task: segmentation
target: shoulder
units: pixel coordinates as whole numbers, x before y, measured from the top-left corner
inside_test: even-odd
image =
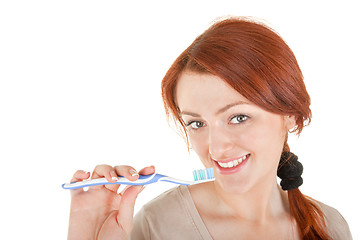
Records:
[[[321,202],[317,201],[316,203],[317,203],[324,214],[325,220],[328,230],[330,234],[334,239],[351,240],[352,238],[350,230],[348,224],[344,218],[338,210]]]
[[[137,214],[144,216],[149,222],[149,220],[153,221],[157,219],[161,219],[164,215],[169,213],[170,211],[173,212],[180,208],[181,208],[182,203],[181,205],[182,200],[180,187],[176,187],[166,191],[145,204],[140,210]]]
[[[185,186],[181,186],[168,190],[144,205],[135,216],[134,221],[132,235],[131,239],[141,240],[144,239],[167,239],[171,235],[181,237],[184,231],[190,234],[188,239],[192,239],[193,226],[191,218],[191,214],[189,211],[188,204],[189,200],[186,191]],[[171,239],[177,239],[176,237]]]
[[[138,240],[155,239],[162,239],[158,236],[162,236],[164,233],[161,232],[163,228],[165,219],[166,224],[173,224],[170,215],[175,212],[176,215],[177,204],[179,196],[179,187],[168,190],[144,205],[135,216],[134,219],[133,228],[130,239]]]
[[[147,203],[142,207],[142,211],[145,211],[149,217],[152,216],[150,217],[158,216],[164,214],[170,210],[172,211],[176,211],[177,209],[181,209],[183,204],[185,200],[182,191],[183,186],[179,186],[166,191],[158,196]]]

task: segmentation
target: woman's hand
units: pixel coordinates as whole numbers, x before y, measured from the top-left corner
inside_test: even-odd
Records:
[[[119,184],[107,184],[109,185],[91,186],[87,192],[82,189],[71,190],[71,204],[68,240],[99,239],[103,240],[122,239],[129,239],[133,223],[133,217],[135,201],[139,193],[143,190],[144,186],[127,186],[122,192],[118,194]],[[137,173],[135,169],[129,166],[120,166],[112,167],[108,165],[100,165],[95,167],[94,171],[90,179],[101,178],[105,177],[110,182],[115,182],[118,174],[132,181],[138,180],[139,174],[146,175],[153,174],[155,171],[154,167],[146,167]],[[71,182],[80,181],[90,178],[90,173],[79,170],[74,175]]]

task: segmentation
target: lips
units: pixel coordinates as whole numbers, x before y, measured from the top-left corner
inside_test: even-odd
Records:
[[[226,162],[222,162],[218,161],[218,164],[221,166],[219,167],[226,168],[230,168],[235,167],[240,164],[246,159],[248,155],[244,155],[243,157],[233,160]]]
[[[223,160],[214,160],[216,164],[215,164],[217,168],[221,174],[231,174],[240,170],[247,162],[250,156],[250,154],[248,154],[241,157],[235,159]]]

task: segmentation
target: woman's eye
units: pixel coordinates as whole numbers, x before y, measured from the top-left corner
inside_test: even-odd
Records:
[[[248,119],[248,116],[244,115],[237,115],[235,116],[230,119],[230,123],[236,124],[241,123]]]
[[[190,122],[186,125],[189,126],[193,129],[197,129],[203,127],[205,124],[203,122],[197,121],[194,121]]]

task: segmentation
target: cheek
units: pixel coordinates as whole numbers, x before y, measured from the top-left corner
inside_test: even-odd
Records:
[[[208,152],[207,144],[204,137],[202,137],[199,135],[197,135],[195,136],[190,133],[188,135],[191,148],[200,158],[203,158],[205,154],[206,156]]]
[[[209,153],[209,149],[206,136],[202,136],[202,134],[193,134],[197,136],[191,136],[193,135],[189,134],[189,140],[192,151],[194,151],[203,164],[206,168],[213,167],[213,163],[210,159]]]
[[[238,143],[249,151],[256,155],[271,156],[281,154],[285,138],[285,134],[283,126],[281,121],[274,119],[265,119],[247,127],[242,133],[238,135]]]

